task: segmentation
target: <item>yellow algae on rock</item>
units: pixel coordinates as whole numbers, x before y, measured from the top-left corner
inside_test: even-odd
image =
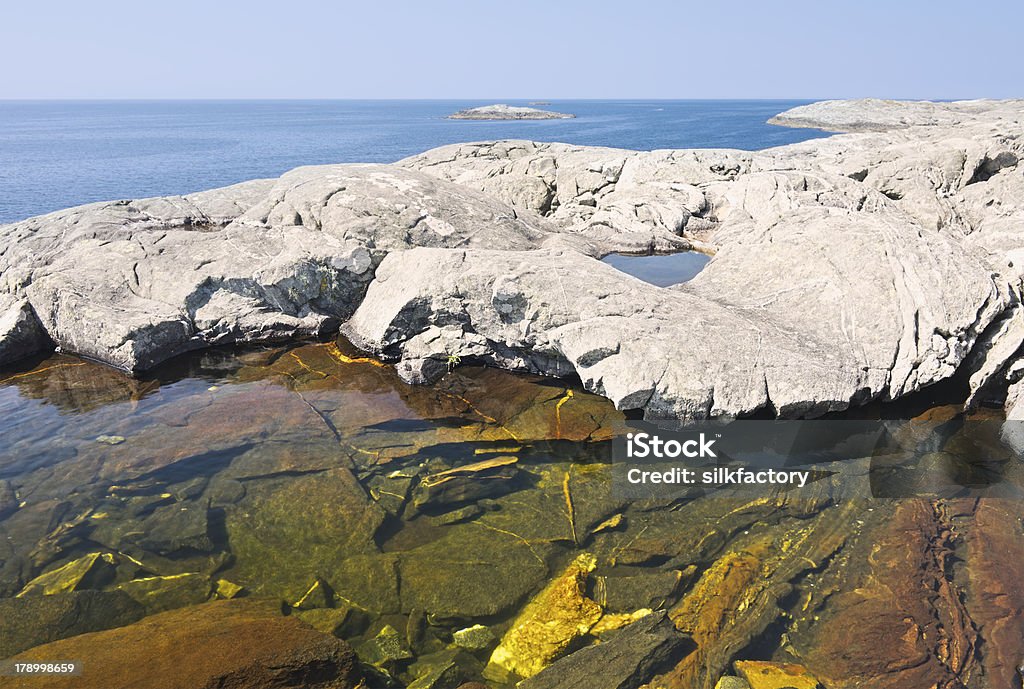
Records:
[[[585,596],[587,576],[596,568],[596,557],[583,552],[560,575],[549,583],[521,612],[492,654],[484,675],[499,680],[513,674],[522,677],[533,676],[570,650],[573,643],[589,632],[602,616],[602,609],[598,604]]]
[[[729,553],[717,560],[704,574],[693,589],[669,614],[677,629],[690,634],[698,649],[687,656],[670,672],[670,676],[665,682],[665,686],[676,689],[707,686],[704,671],[716,640],[722,637],[736,616],[750,604],[751,598],[757,594],[759,586],[751,586],[762,576],[762,561],[760,555],[747,551]]]
[[[243,586],[222,578],[217,580],[215,586],[215,592],[220,599],[233,599],[240,595],[244,590]]]
[[[17,597],[32,595],[50,595],[75,591],[81,588],[88,588],[91,581],[102,577],[105,571],[112,571],[115,563],[115,557],[109,553],[97,553],[89,554],[43,574],[30,581],[17,595]]]
[[[748,683],[751,689],[817,689],[821,686],[816,678],[812,676],[805,667],[795,664],[758,661],[737,661],[734,665],[735,672]]]
[[[589,633],[594,636],[599,637],[603,634],[621,629],[645,617],[653,612],[650,608],[643,608],[630,613],[620,613],[606,614],[590,629]]]

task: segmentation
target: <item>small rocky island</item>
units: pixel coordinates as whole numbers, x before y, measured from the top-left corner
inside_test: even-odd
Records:
[[[527,107],[512,106],[505,104],[496,104],[463,110],[448,116],[448,119],[469,120],[532,120],[565,119],[575,118],[575,114],[562,113]]]

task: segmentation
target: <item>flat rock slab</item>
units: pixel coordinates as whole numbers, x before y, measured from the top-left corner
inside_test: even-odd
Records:
[[[301,686],[311,689],[350,689],[360,685],[355,657],[345,642],[318,631],[294,617],[282,617],[276,604],[251,600],[237,600],[212,603],[159,614],[127,626],[83,635],[40,646],[14,657],[17,662],[53,662],[55,658],[80,660],[83,665],[82,675],[20,678],[11,685],[19,688],[74,689],[208,689],[228,687],[239,689],[266,689]]]
[[[675,662],[692,648],[692,641],[676,630],[664,612],[652,613],[604,639],[600,644],[584,648],[557,661],[539,673],[518,684],[519,689],[568,689],[585,686],[594,689],[635,689],[647,682],[667,663]]]

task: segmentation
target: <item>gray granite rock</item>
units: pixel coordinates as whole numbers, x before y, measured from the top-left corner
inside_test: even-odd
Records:
[[[1014,101],[972,100],[941,103],[928,101],[908,101],[867,98],[850,100],[825,100],[793,108],[770,119],[770,123],[793,127],[807,127],[842,132],[865,131],[882,131],[921,126],[948,127],[972,120],[990,120],[995,117],[1008,116],[1013,119],[1018,118],[1024,101]]]
[[[45,350],[49,344],[49,339],[27,299],[11,299],[9,294],[6,299],[0,294],[0,363],[16,361]],[[2,305],[5,301],[12,302],[5,309]]]
[[[775,118],[778,123],[858,131],[757,152],[706,150],[644,152],[519,141],[489,142],[442,147],[391,165],[341,165],[300,168],[280,177],[193,195],[84,206],[0,227],[0,366],[53,343],[126,369],[142,370],[183,351],[225,342],[286,339],[342,328],[357,344],[394,362],[408,382],[428,382],[447,372],[449,357],[476,357],[501,367],[551,374],[578,374],[588,388],[650,418],[768,413],[808,417],[877,399],[894,400],[967,369],[971,378],[971,402],[1008,383],[1006,372],[1024,341],[1020,310],[1024,257],[1023,102],[900,103],[883,101],[830,101],[797,108]],[[694,281],[668,288],[652,287],[595,260],[610,252],[676,251],[692,247],[715,255]]]
[[[335,328],[350,315],[372,277],[375,264],[386,250],[415,245],[456,247],[482,245],[514,249],[537,247],[548,234],[515,217],[513,210],[483,195],[416,172],[382,166],[331,166],[293,170],[274,183],[257,182],[208,193],[195,199],[183,197],[87,206],[0,228],[0,246],[9,242],[10,250],[0,258],[0,292],[22,299],[27,296],[46,332],[58,346],[130,370],[143,370],[183,351],[225,342],[284,339],[314,335]],[[28,354],[28,347],[15,350],[5,344],[12,339],[0,333],[0,363]],[[200,203],[215,204],[217,214]]]
[[[759,234],[759,240],[725,246],[695,281],[673,289],[650,286],[574,251],[540,250],[528,254],[487,251],[448,252],[423,248],[389,254],[345,332],[360,346],[400,360],[399,371],[409,381],[431,380],[443,371],[439,364],[450,356],[477,357],[499,366],[554,374],[577,373],[587,388],[608,397],[622,409],[642,409],[648,418],[701,418],[710,415],[750,413],[768,407],[785,416],[821,414],[878,397],[895,398],[953,374],[982,329],[1007,306],[987,269],[936,232],[902,237],[898,225],[877,217],[856,219],[844,210],[808,209]],[[755,284],[739,267],[753,262],[763,267]],[[822,254],[832,254],[825,265],[818,261]]]

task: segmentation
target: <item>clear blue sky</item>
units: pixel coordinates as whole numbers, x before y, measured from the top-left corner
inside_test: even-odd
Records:
[[[324,0],[173,0],[6,0],[0,21],[0,98],[700,98],[811,98],[844,97],[956,98],[1024,96],[1024,66],[1020,41],[1024,20],[1024,0],[903,0],[647,1],[507,0],[334,1]]]

